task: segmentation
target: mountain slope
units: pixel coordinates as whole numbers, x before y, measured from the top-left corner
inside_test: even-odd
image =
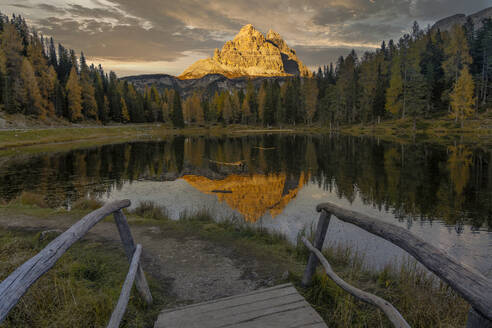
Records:
[[[299,59],[293,49],[289,48],[279,34],[271,30],[268,32],[266,37],[249,23],[241,29],[234,39],[226,42],[221,50],[216,49],[212,58],[203,59],[196,62],[186,69],[179,77],[181,79],[197,79],[209,74],[220,74],[230,78],[249,76],[291,76],[295,75],[306,76],[311,76],[311,72],[308,69]]]
[[[182,96],[186,98],[191,95],[194,91],[198,91],[202,93],[206,96],[213,96],[215,92],[231,91],[239,89],[245,90],[249,82],[258,88],[266,78],[269,80],[274,79],[282,83],[282,81],[289,78],[288,76],[260,77],[248,77],[228,78],[221,74],[209,74],[197,79],[180,79],[174,76],[163,74],[149,74],[145,75],[140,75],[124,77],[122,79],[127,81],[135,86],[137,90],[143,91],[148,86],[154,85],[161,92],[167,89],[173,89],[179,91]]]
[[[458,14],[444,18],[435,23],[432,28],[435,29],[439,29],[442,31],[447,31],[451,29],[455,25],[463,25],[467,22],[468,17],[471,18],[476,30],[482,26],[482,20],[488,18],[492,18],[492,7],[490,7],[468,16],[464,14]]]

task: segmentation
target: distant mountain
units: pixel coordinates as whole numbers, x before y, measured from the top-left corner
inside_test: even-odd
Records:
[[[180,92],[181,95],[186,98],[195,91],[199,91],[209,96],[214,94],[215,92],[228,91],[239,89],[245,90],[249,81],[256,87],[259,87],[265,79],[274,79],[280,82],[290,77],[286,76],[274,77],[250,77],[228,78],[220,74],[209,74],[197,79],[180,79],[177,77],[165,74],[148,74],[146,75],[141,75],[125,77],[121,79],[132,83],[138,90],[144,90],[146,86],[155,85],[158,90],[162,91],[166,89],[174,89]]]
[[[230,78],[242,77],[247,76],[251,77],[266,76],[292,76],[296,75],[308,77],[312,75],[308,68],[303,64],[297,56],[295,50],[288,47],[286,43],[277,32],[270,30],[265,37],[262,33],[257,30],[250,23],[242,28],[234,39],[226,42],[221,50],[216,49],[212,58],[203,59],[196,62],[186,69],[179,77],[181,79],[198,79],[210,74],[220,74]]]
[[[492,18],[492,7],[488,8],[480,11],[471,15],[467,16],[464,14],[457,14],[440,20],[434,24],[433,29],[439,29],[442,31],[446,31],[451,29],[455,25],[464,25],[466,22],[469,16],[472,20],[476,29],[481,28],[482,20],[488,18]]]

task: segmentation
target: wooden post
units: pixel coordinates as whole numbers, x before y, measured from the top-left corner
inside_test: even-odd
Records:
[[[314,247],[319,250],[321,250],[325,240],[326,232],[328,228],[331,216],[331,214],[323,210],[320,215],[315,235],[314,243]],[[309,256],[308,262],[303,276],[302,282],[302,286],[306,287],[310,285],[313,276],[316,270],[317,265],[319,264],[319,260],[317,259],[316,255],[311,252]]]
[[[455,259],[439,248],[426,242],[405,229],[369,216],[342,208],[334,204],[326,203],[317,205],[317,211],[325,211],[334,215],[341,221],[353,224],[366,231],[382,238],[390,242],[404,250],[412,256],[429,270],[445,282],[474,308],[476,313],[492,322],[492,280],[486,277],[479,272]]]
[[[132,257],[129,270],[124,283],[116,306],[112,314],[107,328],[118,328],[123,317],[125,313],[132,287],[136,277],[138,270],[139,264],[142,248],[140,244],[138,244]]]
[[[483,316],[479,313],[472,307],[471,307],[469,312],[467,321],[466,328],[492,328],[492,321],[491,321]]]
[[[132,258],[136,247],[128,224],[126,218],[120,209],[113,214],[119,233],[123,246],[125,252],[127,256],[129,262],[131,263]],[[151,304],[153,300],[148,284],[146,280],[144,272],[140,263],[139,263],[137,272],[136,276],[136,280],[135,284],[137,289],[147,304]]]

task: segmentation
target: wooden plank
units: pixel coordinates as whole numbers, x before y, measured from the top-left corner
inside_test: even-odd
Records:
[[[317,211],[325,211],[334,215],[339,219],[345,222],[353,224],[369,232],[389,241],[398,246],[407,252],[448,284],[467,301],[468,301],[478,314],[492,322],[492,281],[468,266],[459,262],[440,249],[427,243],[403,228],[387,223],[366,215],[345,209],[329,203],[325,203],[317,206]]]
[[[290,284],[287,287],[281,288],[266,291],[266,292],[261,291],[254,293],[250,293],[233,297],[229,297],[208,302],[201,303],[190,306],[179,308],[169,311],[165,311],[160,313],[172,312],[176,314],[182,312],[182,313],[192,311],[196,313],[202,313],[227,308],[250,304],[259,301],[277,298],[286,297],[294,294],[298,294],[297,290]]]
[[[129,206],[130,200],[122,200],[109,203],[85,216],[71,227],[51,242],[42,250],[36,255],[27,261],[19,267],[4,280],[0,284],[0,323],[4,320],[11,309],[16,305],[18,301],[25,293],[31,285],[53,266],[56,262],[66,251],[70,246],[82,237],[97,223],[105,217],[113,212]]]
[[[323,246],[327,230],[330,222],[331,214],[327,213],[326,211],[322,211],[319,218],[315,235],[314,243],[314,247],[321,250]],[[306,287],[310,285],[314,274],[319,263],[318,259],[312,252],[309,256],[308,262],[306,266],[304,274],[301,282],[302,286]]]
[[[486,318],[485,318],[478,313],[472,308],[469,311],[466,326],[466,328],[492,328],[492,321],[491,321]]]
[[[224,307],[217,307],[210,309],[203,309],[200,307],[192,308],[182,311],[168,312],[165,317],[166,321],[184,318],[185,322],[215,320],[221,319],[223,321],[236,320],[237,316],[243,315],[246,311],[249,314],[258,311],[262,311],[273,307],[277,307],[295,304],[304,304],[304,298],[297,293],[288,295],[258,300],[231,306],[225,302],[219,302]]]
[[[327,328],[319,315],[310,306],[290,283],[282,286],[260,290],[245,294],[202,303],[171,310],[161,312],[153,328],[175,328],[179,327],[196,328],[235,327],[296,327]]]
[[[303,241],[307,248],[314,254],[315,254],[325,269],[328,276],[340,287],[357,298],[365,302],[376,306],[382,310],[395,327],[400,328],[410,328],[410,326],[396,308],[391,304],[385,300],[375,295],[363,291],[349,284],[339,277],[332,269],[329,263],[319,250],[312,246],[310,242],[303,236]]]
[[[136,277],[138,270],[139,263],[142,250],[142,245],[138,244],[135,249],[131,262],[130,267],[128,272],[124,283],[116,306],[112,314],[109,322],[107,326],[109,328],[118,328],[126,310],[128,303],[132,287]]]
[[[113,214],[119,233],[123,246],[125,252],[130,263],[135,250],[135,244],[132,236],[131,231],[126,218],[122,211],[120,209]],[[136,281],[136,287],[140,294],[147,304],[151,304],[153,300],[141,263],[139,263],[137,272]]]
[[[195,307],[200,307],[207,304],[211,304],[224,301],[231,300],[237,298],[241,298],[245,296],[257,294],[266,292],[267,291],[271,291],[279,289],[283,289],[285,288],[292,287],[294,286],[290,283],[285,283],[287,284],[276,285],[276,286],[263,289],[256,290],[248,293],[236,295],[231,296],[213,300],[203,302],[179,307],[175,308],[162,310],[160,313],[174,312],[177,311]]]
[[[308,306],[283,312],[279,312],[257,318],[253,320],[247,320],[242,322],[238,322],[231,325],[223,326],[217,326],[217,328],[227,327],[244,328],[293,328],[308,324],[319,323],[321,319],[318,315],[311,312],[312,308]],[[326,325],[323,327],[327,328]]]

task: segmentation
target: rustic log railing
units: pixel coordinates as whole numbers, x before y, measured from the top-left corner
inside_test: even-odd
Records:
[[[363,292],[345,282],[334,273],[328,262],[320,252],[322,248],[332,214],[342,221],[353,224],[392,243],[401,248],[411,255],[424,266],[444,281],[471,305],[466,328],[492,328],[492,281],[468,266],[460,263],[441,250],[429,244],[402,228],[363,214],[348,210],[329,203],[317,205],[317,210],[320,214],[313,246],[306,238],[302,240],[311,252],[302,281],[303,286],[309,286],[320,260],[326,270],[329,277],[339,286],[359,299],[377,306],[383,310],[395,327],[409,327],[395,308],[390,304],[374,295]]]
[[[132,285],[134,281],[137,289],[141,296],[148,304],[152,304],[152,296],[140,263],[140,257],[142,250],[141,245],[135,245],[129,226],[122,210],[130,205],[130,200],[122,200],[109,203],[85,216],[48,244],[43,250],[20,266],[4,280],[0,284],[0,323],[4,321],[10,311],[33,283],[54,266],[57,260],[77,241],[81,238],[96,224],[109,215],[113,214],[125,252],[130,263],[130,268],[124,284],[116,307],[111,317],[108,327],[118,327],[127,306]]]

